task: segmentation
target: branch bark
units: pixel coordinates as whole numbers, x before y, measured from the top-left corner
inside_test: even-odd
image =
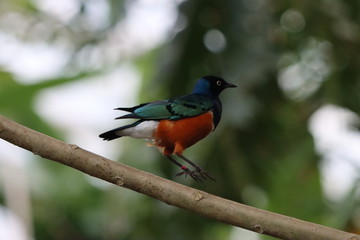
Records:
[[[192,188],[159,177],[110,160],[80,148],[76,145],[68,144],[38,132],[16,123],[0,115],[0,138],[20,147],[28,150],[44,158],[69,166],[92,176],[129,189],[133,190],[164,202],[216,220],[253,231],[282,239],[301,240],[305,239],[310,240],[360,240],[360,235],[344,232],[339,230],[274,213],[245,205],[232,201]]]

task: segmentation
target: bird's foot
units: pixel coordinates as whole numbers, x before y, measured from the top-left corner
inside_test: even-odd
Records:
[[[194,167],[196,169],[191,173],[196,176],[200,181],[204,181],[208,179],[213,180],[211,181],[216,181],[214,177],[212,177],[209,173],[204,170],[199,166],[181,154],[177,154],[179,157]]]
[[[199,167],[197,167],[195,171],[201,176],[203,180],[209,179],[213,181],[216,181],[216,179],[210,174],[201,168]]]
[[[216,181],[214,177],[213,177],[207,172],[201,168],[200,167],[196,168],[196,170],[191,171],[185,166],[182,167],[183,171],[180,172],[175,175],[178,176],[185,175],[186,178],[188,175],[194,179],[196,181],[204,182],[205,180],[209,179],[213,181]]]
[[[181,167],[183,171],[182,171],[174,175],[176,176],[180,176],[184,175],[186,178],[188,175],[196,181],[200,181],[203,182],[203,180],[200,176],[196,170],[192,171],[191,171],[185,166],[183,166]]]

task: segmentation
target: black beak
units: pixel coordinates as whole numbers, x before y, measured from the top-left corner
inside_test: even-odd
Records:
[[[231,83],[227,83],[225,86],[225,88],[233,88],[237,87],[237,86]]]

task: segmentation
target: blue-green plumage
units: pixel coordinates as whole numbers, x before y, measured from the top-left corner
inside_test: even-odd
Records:
[[[198,181],[203,181],[207,179],[216,180],[212,176],[196,164],[182,155],[183,151],[205,137],[217,127],[221,117],[222,106],[218,95],[226,88],[235,86],[218,77],[210,76],[206,76],[198,80],[191,94],[167,100],[163,100],[141,104],[133,107],[127,108],[120,107],[115,109],[129,112],[130,113],[122,116],[115,119],[122,119],[129,118],[138,119],[136,122],[111,130],[100,135],[104,140],[111,140],[123,136],[130,136],[136,138],[140,138],[151,139],[153,144],[158,147],[165,157],[183,170],[175,176],[188,175]],[[173,158],[172,155],[176,155],[189,164],[194,167],[193,171]]]
[[[124,119],[129,118],[140,119],[136,122],[107,132],[99,136],[105,140],[111,140],[117,137],[123,136],[118,134],[120,130],[133,127],[145,121],[156,120],[154,121],[167,120],[179,120],[185,118],[194,117],[210,111],[213,113],[213,118],[214,130],[221,118],[222,106],[218,96],[226,88],[231,87],[235,87],[235,85],[228,83],[221,78],[213,76],[205,76],[198,80],[191,94],[186,95],[167,100],[163,100],[145,103],[129,108],[116,108],[116,110],[131,112],[115,119]]]
[[[139,105],[132,108],[117,108],[117,110],[128,111],[132,113],[117,118],[117,119],[130,118],[134,118],[150,120],[163,120],[161,119],[177,120],[188,117],[196,116],[210,110],[214,105],[213,100],[207,97],[200,95],[192,94],[182,96],[174,99],[158,101],[148,103]]]

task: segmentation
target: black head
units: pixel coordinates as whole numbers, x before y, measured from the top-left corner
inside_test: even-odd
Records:
[[[192,93],[195,94],[203,95],[211,97],[218,97],[218,96],[224,89],[236,87],[236,85],[227,82],[223,79],[219,77],[213,76],[204,76],[198,80],[194,88]]]

